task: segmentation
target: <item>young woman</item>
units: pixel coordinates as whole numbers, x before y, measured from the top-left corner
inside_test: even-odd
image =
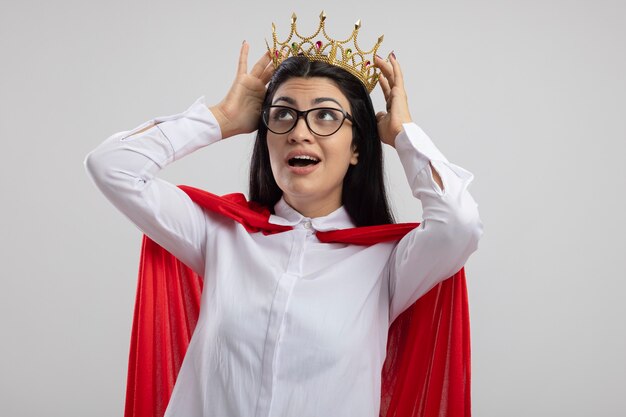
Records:
[[[476,247],[483,230],[476,204],[467,190],[473,174],[449,162],[410,117],[400,66],[392,54],[388,62],[377,57],[374,64],[381,70],[380,84],[387,103],[387,112],[375,113],[367,90],[361,81],[343,69],[302,57],[287,58],[276,71],[267,53],[247,72],[248,43],[243,43],[235,82],[224,99],[217,105],[208,107],[202,97],[180,115],[156,118],[132,130],[114,134],[86,157],[87,170],[104,195],[148,236],[204,278],[199,318],[164,415],[170,416],[378,416],[381,404],[381,369],[385,358],[388,330],[393,320],[436,284],[459,271]],[[251,233],[238,222],[201,208],[183,190],[156,177],[160,169],[194,151],[228,137],[258,130],[250,172],[250,200],[271,210],[268,223],[292,228],[276,234]],[[321,242],[315,233],[393,222],[384,190],[381,141],[396,148],[414,196],[423,202],[423,223],[399,240],[369,246]]]

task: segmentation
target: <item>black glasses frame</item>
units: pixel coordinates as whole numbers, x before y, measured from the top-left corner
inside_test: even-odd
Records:
[[[318,136],[324,137],[334,135],[342,126],[346,119],[354,124],[354,119],[349,113],[342,109],[331,107],[319,107],[313,108],[303,111],[301,111],[291,107],[282,105],[272,105],[265,108],[262,113],[262,119],[264,124],[268,130],[276,134],[286,134],[293,130],[301,117],[304,119],[306,125],[310,132]],[[314,131],[309,124],[307,116],[308,116],[309,112],[317,110],[328,110],[339,111],[343,116],[343,118],[336,130],[329,134],[320,134]],[[279,108],[291,110],[296,114],[296,117],[291,128],[284,132],[278,132],[271,129],[268,122],[269,117],[269,113],[272,108]]]

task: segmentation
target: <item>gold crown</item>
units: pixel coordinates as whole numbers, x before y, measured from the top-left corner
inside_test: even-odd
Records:
[[[320,22],[318,28],[312,36],[304,37],[297,32],[296,24],[297,16],[293,13],[291,19],[291,32],[284,42],[278,42],[275,24],[272,24],[273,49],[268,45],[266,40],[267,47],[271,54],[275,69],[279,66],[281,62],[291,56],[305,56],[312,61],[319,61],[343,68],[359,79],[370,93],[374,88],[378,81],[380,70],[374,66],[374,57],[383,40],[384,34],[379,37],[374,47],[368,51],[362,51],[357,42],[357,38],[361,23],[360,19],[356,22],[351,36],[345,40],[335,40],[328,36],[325,30],[325,23],[326,15],[323,10],[320,15]],[[371,54],[371,59],[365,56]],[[352,45],[347,44],[352,40]],[[316,39],[319,34],[323,35]]]

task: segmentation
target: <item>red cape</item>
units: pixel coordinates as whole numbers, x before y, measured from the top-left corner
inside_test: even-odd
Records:
[[[386,359],[382,370],[381,417],[401,417],[470,416],[470,343],[469,312],[464,268],[440,283],[424,295],[394,321],[389,329]],[[198,318],[202,288],[202,278],[145,235],[143,241],[129,360],[125,417],[162,417],[172,392],[175,381]],[[249,232],[279,233],[292,228],[268,223],[270,213],[267,209],[246,201],[242,194],[232,194],[220,197],[192,187],[180,186],[195,202],[207,210],[220,213],[241,223]],[[367,245],[400,239],[420,223],[409,223],[364,227],[315,233],[320,241]]]

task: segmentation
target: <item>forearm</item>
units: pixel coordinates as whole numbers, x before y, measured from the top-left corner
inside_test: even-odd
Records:
[[[444,190],[444,187],[440,176],[438,172],[432,166],[432,164],[430,164],[431,174],[432,172],[433,178],[434,180],[441,189]]]
[[[203,97],[195,101],[185,112],[169,116],[158,117],[148,121],[129,131],[118,132],[107,139],[86,156],[85,163],[88,171],[98,186],[124,187],[123,181],[134,183],[138,180],[150,181],[160,169],[194,151],[221,139],[220,127],[216,119],[206,106]]]

